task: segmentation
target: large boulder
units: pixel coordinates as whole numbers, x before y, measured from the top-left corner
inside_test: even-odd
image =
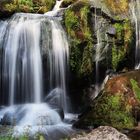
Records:
[[[74,138],[70,139],[73,140],[130,140],[127,136],[121,133],[114,128],[107,126],[102,126],[98,127],[98,128],[91,131],[90,133],[86,134],[86,133],[82,135],[79,135]]]
[[[105,85],[104,89],[103,90],[95,100],[93,101],[88,109],[85,114],[82,114],[78,122],[75,123],[74,126],[79,128],[83,128],[87,127],[92,126],[96,127],[102,125],[109,125],[119,129],[126,129],[124,128],[130,129],[137,125],[137,123],[140,119],[140,74],[140,70],[136,71],[129,72],[115,76],[109,79]]]

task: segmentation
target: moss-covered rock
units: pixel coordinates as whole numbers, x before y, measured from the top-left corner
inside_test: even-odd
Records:
[[[71,70],[77,74],[79,76],[81,76],[90,75],[93,70],[92,53],[93,42],[91,25],[90,10],[90,6],[88,2],[86,1],[79,1],[74,4],[68,9],[66,10],[65,14],[65,18],[64,20],[66,29],[70,39],[71,44],[70,49],[70,62]]]
[[[129,72],[125,74],[122,74],[113,78],[109,79],[105,86],[104,90],[103,90],[97,98],[93,101],[91,105],[91,109],[86,114],[81,117],[79,121],[74,125],[77,127],[94,126],[107,125],[112,126],[119,129],[129,128],[133,128],[137,123],[137,121],[139,118],[138,114],[140,113],[140,71],[132,71],[134,72]]]
[[[113,25],[116,30],[116,36],[113,42],[112,49],[112,66],[114,70],[116,70],[120,67],[120,63],[124,62],[125,61],[126,60],[129,53],[130,53],[131,47],[134,47],[132,46],[133,38],[133,32],[134,28],[133,30],[130,20],[126,19],[125,18],[124,22],[120,23],[116,23],[114,24]],[[124,67],[122,66],[123,68],[126,67],[125,62],[124,64]]]
[[[83,101],[85,96],[89,96],[84,92],[90,85],[94,85],[96,80],[96,71],[98,68],[98,74],[100,74],[99,79],[99,83],[103,80],[107,69],[112,69],[115,71],[121,71],[124,69],[129,69],[133,68],[134,60],[134,43],[133,45],[134,37],[133,39],[134,33],[134,29],[131,23],[130,19],[124,19],[120,18],[120,15],[112,17],[100,8],[95,7],[87,0],[80,0],[73,3],[64,13],[64,25],[68,35],[70,44],[70,61],[71,81],[70,86],[71,92],[76,89],[73,94],[74,94],[79,98],[81,97]],[[96,70],[96,64],[97,60],[99,66]],[[97,50],[97,46],[101,47]],[[113,29],[110,31],[108,30]],[[99,54],[98,52],[99,49]]]
[[[8,0],[10,1],[6,0],[4,0],[0,2],[0,17],[4,17],[9,16],[16,12],[21,12],[30,13],[28,12],[35,13],[44,13],[51,10],[55,4],[55,0],[50,0],[52,1],[48,0]]]
[[[129,0],[116,0],[118,1],[114,0],[104,0],[104,2],[105,2],[107,6],[113,14],[117,14],[115,15],[122,14],[128,14],[129,8]]]
[[[117,130],[116,129],[109,126],[101,126],[97,128],[92,130],[89,132],[84,132],[81,134],[76,134],[76,136],[72,137],[71,140],[130,140],[128,137]]]

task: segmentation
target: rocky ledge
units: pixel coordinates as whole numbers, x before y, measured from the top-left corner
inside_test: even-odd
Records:
[[[114,128],[113,128],[109,126],[102,126],[98,127],[98,128],[91,131],[90,133],[86,134],[78,135],[74,138],[70,139],[73,140],[130,140],[127,136],[121,133]]]

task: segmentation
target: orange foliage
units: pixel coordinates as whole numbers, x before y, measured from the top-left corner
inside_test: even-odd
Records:
[[[105,0],[105,2],[111,11],[112,12],[115,14],[127,13],[128,12],[129,4],[128,0]]]

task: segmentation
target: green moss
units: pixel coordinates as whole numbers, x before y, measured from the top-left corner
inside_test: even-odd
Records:
[[[45,140],[45,138],[41,135],[39,135],[33,138],[28,137],[30,136],[21,136],[16,138],[11,136],[0,136],[0,140],[16,140],[14,139],[19,140],[28,140],[32,139],[37,140]]]
[[[124,59],[126,52],[125,48],[122,46],[117,47],[117,46],[114,45],[112,49],[112,66],[114,70],[116,70],[119,64],[119,62],[120,62]]]
[[[55,0],[14,0],[11,2],[6,2],[1,4],[0,6],[2,6],[2,9],[1,7],[0,11],[5,12],[11,12],[11,14],[15,12],[23,12],[28,13],[26,12],[37,13],[43,13],[47,12],[51,10],[55,4]]]
[[[130,48],[133,39],[132,34],[133,36],[133,30],[131,26],[130,20],[126,19],[123,23],[116,23],[113,25],[116,30],[116,36],[114,40],[113,39],[112,55],[112,66],[115,71],[119,66],[120,62],[123,62],[125,60],[126,56],[129,52],[131,50],[131,46]]]
[[[4,9],[8,12],[15,12],[17,7],[17,5],[10,3],[12,4],[6,4],[4,5]]]
[[[78,30],[80,27],[79,19],[78,18],[75,14],[71,9],[68,9],[65,14],[65,25],[67,28],[68,34],[73,37],[75,37],[75,30]]]
[[[130,80],[132,87],[133,91],[136,95],[137,98],[140,102],[140,89],[138,85],[137,81],[133,80],[135,79],[130,79]]]
[[[70,8],[65,11],[65,16],[64,20],[66,29],[69,37],[71,46],[70,49],[70,62],[71,70],[81,77],[86,76],[91,74],[93,70],[92,53],[93,43],[93,39],[91,29],[90,12],[89,3],[88,5],[86,1],[79,1]]]
[[[97,126],[102,125],[110,125],[114,127],[119,129],[128,128],[132,128],[134,126],[135,122],[135,120],[133,116],[132,115],[132,109],[130,106],[128,110],[128,105],[125,104],[123,100],[124,97],[116,94],[117,95],[113,95],[107,96],[103,95],[99,98],[98,99],[95,104],[94,111],[92,115],[92,124]]]
[[[84,50],[82,58],[83,58],[82,61],[81,66],[80,73],[86,76],[92,73],[93,68],[92,61],[92,55],[93,57],[92,50],[93,46],[90,42],[90,44],[88,44],[86,48]]]

